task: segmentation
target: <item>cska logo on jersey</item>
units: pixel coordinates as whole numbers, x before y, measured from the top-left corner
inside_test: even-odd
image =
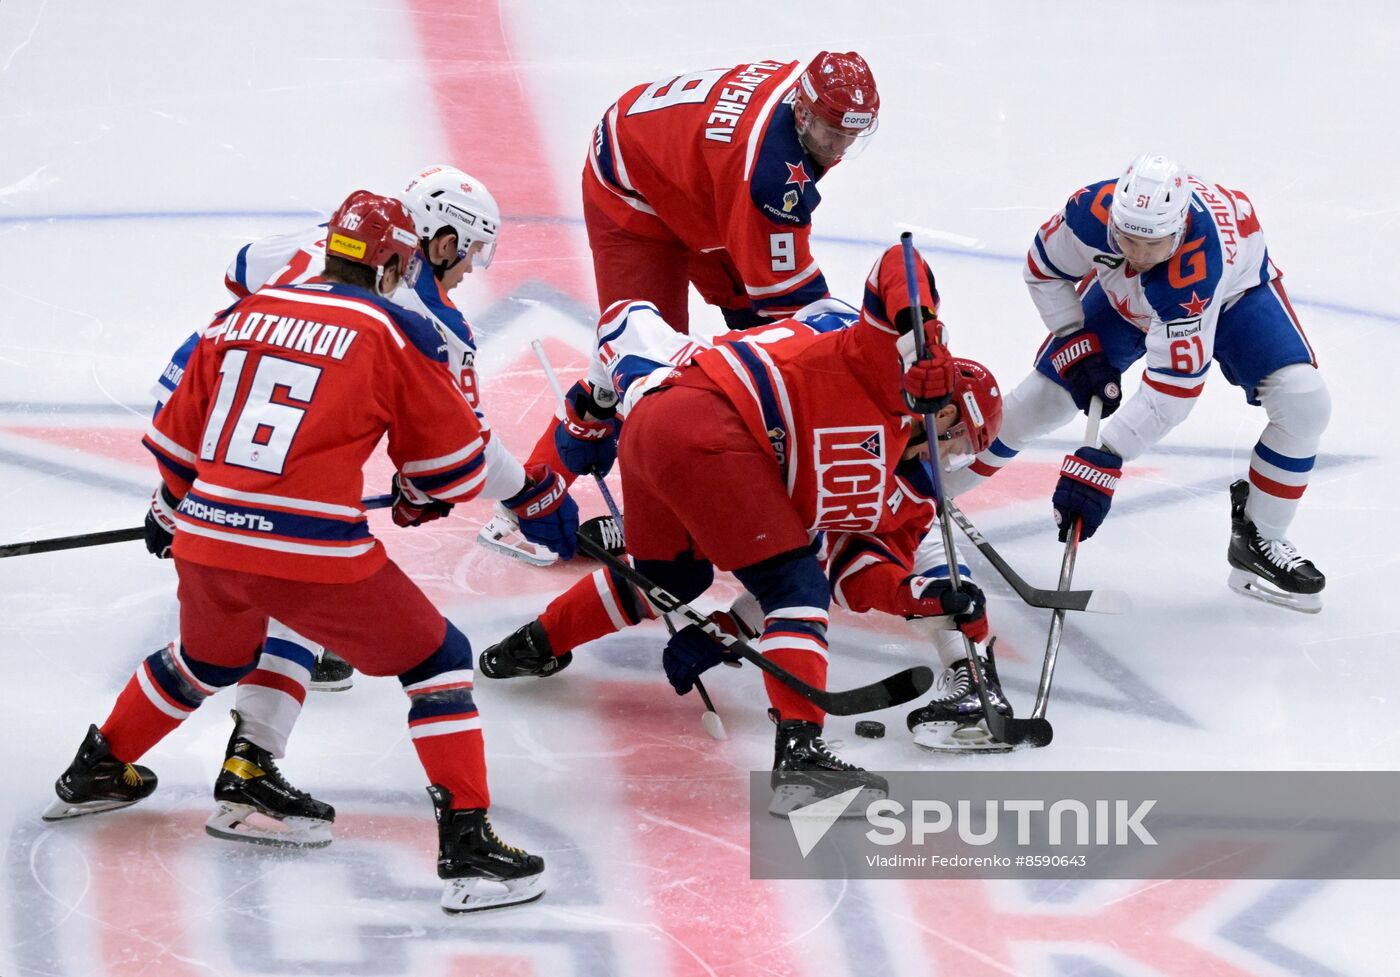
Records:
[[[872,531],[877,528],[882,512],[886,475],[884,451],[883,429],[877,425],[814,429],[814,456],[816,481],[816,528],[833,530]]]

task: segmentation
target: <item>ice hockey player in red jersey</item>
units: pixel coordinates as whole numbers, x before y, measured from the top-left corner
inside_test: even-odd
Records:
[[[598,358],[626,415],[620,447],[629,550],[639,571],[685,601],[707,590],[716,567],[732,572],[759,603],[758,650],[814,687],[825,685],[827,616],[832,590],[814,544],[818,533],[876,533],[896,522],[894,502],[906,490],[895,474],[916,432],[915,415],[945,409],[960,381],[955,361],[938,342],[937,291],[925,264],[921,310],[909,309],[901,251],[896,246],[878,260],[868,280],[860,322],[826,334],[786,321],[712,348],[686,342],[660,362],[613,348],[630,310],[599,325]],[[810,800],[819,780],[837,772],[877,795],[885,785],[833,756],[821,740],[822,711],[787,687],[764,676],[778,729],[774,768],[775,814]],[[545,626],[537,620],[483,653],[481,667],[488,677],[552,673],[567,665],[566,648],[552,648]],[[959,626],[977,638],[985,637],[984,601],[974,587],[954,595],[945,577],[908,584],[902,600],[917,616],[957,615]],[[629,615],[615,599],[608,609],[614,628],[639,621],[643,613],[633,604]],[[932,339],[930,359],[914,360],[912,332],[923,327]]]
[[[743,328],[780,318],[827,294],[826,282],[809,248],[811,214],[820,201],[817,183],[831,167],[862,148],[878,124],[879,98],[870,68],[859,54],[823,52],[806,65],[769,60],[684,74],[633,87],[607,110],[596,128],[583,174],[584,216],[593,255],[600,310],[624,299],[652,301],[677,331],[688,332],[687,282],[693,283],[706,302],[723,310],[729,328]]]
[[[720,308],[730,329],[754,327],[780,319],[828,294],[828,285],[809,247],[811,216],[822,198],[816,184],[834,165],[861,152],[878,125],[879,96],[871,70],[860,54],[821,52],[808,64],[770,60],[692,72],[633,87],[608,109],[596,128],[583,173],[583,212],[592,255],[600,310],[622,300],[651,301],[674,329],[688,333],[688,283],[709,303]],[[605,475],[616,454],[616,425],[610,401],[595,399],[589,386],[576,384],[568,393],[569,413],[546,429],[531,453],[531,463],[548,464],[567,478],[594,471]]]
[[[486,815],[489,802],[480,720],[472,695],[472,654],[469,642],[387,556],[370,532],[361,502],[364,462],[386,434],[399,504],[405,511],[473,499],[483,482],[484,446],[479,422],[443,367],[441,338],[427,320],[382,298],[418,273],[413,219],[398,201],[356,190],[329,222],[324,277],[303,285],[265,288],[225,310],[202,334],[181,381],[143,440],[158,462],[180,584],[180,641],[142,660],[101,727],[92,726],[72,764],[56,783],[57,799],[45,819],[60,820],[134,804],[155,790],[155,774],[135,762],[215,692],[233,684],[255,667],[270,617],[339,652],[365,675],[397,676],[410,700],[409,729],[430,786],[439,832],[438,875],[446,881],[440,903],[452,913],[530,901],[543,893],[543,860],[499,842]],[[543,471],[518,502],[521,509],[566,520],[562,481]]]
[[[257,667],[238,683],[233,711],[234,726],[214,788],[216,808],[205,828],[213,837],[293,847],[316,847],[330,843],[334,808],[288,783],[278,767],[309,689],[344,690],[352,684],[354,670],[337,655],[273,619]],[[500,214],[493,196],[483,182],[453,166],[437,163],[418,170],[397,195],[415,221],[422,273],[387,297],[395,304],[424,316],[436,329],[445,344],[448,370],[481,423],[485,459],[480,498],[507,500],[527,487],[526,470],[491,431],[484,412],[475,365],[476,341],[471,325],[449,296],[467,274],[488,269],[497,248]],[[326,223],[293,233],[262,238],[240,247],[228,268],[224,283],[236,300],[265,287],[303,284],[322,275],[328,240]],[[499,500],[492,521],[520,547],[557,559],[536,530],[550,531],[551,523],[520,519]],[[160,410],[183,376],[200,334],[196,331],[177,349],[152,390]],[[168,557],[172,538],[159,524],[159,504],[147,516],[148,547],[155,555]],[[396,518],[416,524],[445,516],[452,506],[440,502],[424,510],[395,509]]]
[[[1325,577],[1285,536],[1308,482],[1330,413],[1330,398],[1310,345],[1286,295],[1251,200],[1243,192],[1205,181],[1164,156],[1143,154],[1120,177],[1083,186],[1036,233],[1023,274],[1050,335],[1039,351],[1035,368],[1006,398],[1005,428],[996,442],[951,483],[962,491],[999,470],[1033,441],[1061,426],[1098,395],[1107,418],[1097,443],[1066,457],[1053,501],[1061,536],[1078,519],[1084,540],[1093,536],[1107,514],[1124,463],[1142,455],[1189,415],[1215,361],[1228,382],[1242,389],[1249,404],[1263,406],[1269,419],[1250,455],[1248,477],[1231,485],[1230,586],[1242,594],[1305,612],[1320,611]],[[1138,358],[1146,358],[1141,385],[1131,398],[1121,399],[1121,373]]]

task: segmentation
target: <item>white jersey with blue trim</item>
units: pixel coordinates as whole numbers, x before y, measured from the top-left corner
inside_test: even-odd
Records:
[[[664,321],[653,303],[638,301],[614,303],[599,320],[594,355],[590,360],[588,380],[596,387],[610,390],[619,397],[618,413],[623,419],[640,397],[664,383],[676,371],[688,364],[698,352],[720,343],[777,341],[802,331],[823,333],[845,328],[857,320],[860,314],[848,304],[832,298],[824,298],[808,304],[790,317],[761,328],[720,334],[711,342],[699,337],[680,334]]]
[[[1091,275],[1119,316],[1146,334],[1146,356],[1143,383],[1105,425],[1102,439],[1126,460],[1138,456],[1186,418],[1202,389],[1210,366],[1219,314],[1248,290],[1280,276],[1270,260],[1261,227],[1248,196],[1189,174],[1192,198],[1181,246],[1168,260],[1140,274],[1133,271],[1108,239],[1109,210],[1117,180],[1089,184],[1072,194],[1064,207],[1037,231],[1022,274],[1045,325],[1057,336],[1065,336],[1085,324],[1079,294]]]
[[[493,433],[480,405],[480,381],[475,369],[476,343],[471,327],[459,310],[444,296],[420,251],[421,271],[412,287],[402,284],[388,299],[396,305],[425,317],[435,327],[446,347],[448,365],[454,381],[480,420],[486,447],[487,476],[480,497],[503,500],[518,493],[526,480],[523,466]],[[225,287],[238,300],[268,285],[299,285],[324,273],[326,227],[325,223],[298,232],[262,238],[241,247],[226,272]],[[179,381],[197,339],[197,332],[180,345],[152,391],[159,411]]]

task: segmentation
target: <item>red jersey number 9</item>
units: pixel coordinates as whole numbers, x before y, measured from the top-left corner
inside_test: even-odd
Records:
[[[774,272],[784,272],[796,270],[795,238],[793,232],[777,232],[770,234],[770,243],[771,267]]]

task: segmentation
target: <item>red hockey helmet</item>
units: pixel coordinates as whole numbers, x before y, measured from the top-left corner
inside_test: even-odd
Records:
[[[823,51],[813,59],[799,78],[794,109],[797,128],[805,149],[823,166],[827,167],[859,153],[878,124],[879,97],[873,76],[866,61],[857,52],[835,53]]]
[[[401,201],[362,190],[356,190],[345,199],[332,216],[327,227],[326,251],[328,255],[367,265],[375,270],[377,288],[382,278],[384,269],[396,256],[399,260],[400,281],[412,284],[418,269],[418,239],[413,218]]]
[[[1003,402],[996,379],[984,365],[969,359],[954,357],[955,379],[952,403],[958,408],[958,417],[951,427],[938,436],[940,455],[947,470],[956,470],[969,464],[976,455],[989,447],[1001,429],[1003,413]]]

